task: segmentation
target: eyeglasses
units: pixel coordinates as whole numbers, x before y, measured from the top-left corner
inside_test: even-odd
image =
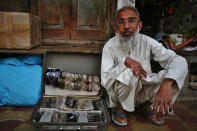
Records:
[[[130,18],[126,20],[124,19],[120,19],[116,21],[116,23],[118,26],[122,26],[126,24],[127,21],[129,25],[135,24],[140,21],[138,18]]]

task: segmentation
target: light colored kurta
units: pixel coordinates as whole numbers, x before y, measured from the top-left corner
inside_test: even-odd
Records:
[[[102,55],[101,76],[101,84],[105,87],[107,91],[109,96],[110,96],[108,102],[107,102],[109,107],[113,107],[115,106],[112,101],[113,98],[122,95],[123,98],[120,97],[119,102],[125,106],[126,110],[130,111],[134,111],[134,103],[135,105],[134,98],[136,93],[143,88],[147,87],[146,85],[150,86],[151,85],[159,85],[164,78],[171,78],[175,80],[178,86],[179,91],[183,87],[184,81],[186,77],[188,70],[186,59],[178,55],[173,51],[169,49],[164,48],[161,43],[159,43],[155,40],[145,35],[139,34],[137,37],[136,43],[133,43],[132,46],[128,46],[123,48],[120,41],[117,36],[110,39],[105,45],[103,49]],[[132,69],[126,67],[124,63],[127,56],[141,63],[142,67],[146,70],[147,74],[148,74],[146,78],[139,79],[133,75]],[[164,70],[159,72],[158,74],[152,73],[150,63],[151,59],[157,60],[164,69]],[[116,81],[117,81],[126,86],[130,86],[129,92],[130,94],[121,93],[121,89],[119,92],[114,89],[116,86]],[[125,98],[130,95],[133,99],[128,102],[128,98]],[[126,90],[122,92],[127,92]]]

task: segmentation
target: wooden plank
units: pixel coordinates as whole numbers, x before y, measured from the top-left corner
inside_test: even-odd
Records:
[[[107,39],[108,39],[114,36],[115,34],[114,30],[113,29],[113,28],[115,24],[115,18],[117,6],[117,0],[108,0],[107,3],[108,1],[107,7],[108,11],[106,12],[108,13],[107,17],[108,15],[107,24],[108,22],[107,27]]]
[[[88,47],[80,47],[82,46],[76,47],[70,47],[60,46],[56,46],[54,49],[54,46],[42,46],[42,50],[43,48],[46,52],[46,50],[55,51],[60,51],[75,52],[90,53],[101,53],[102,52],[102,48],[98,48]]]
[[[39,0],[38,3],[38,14],[41,18],[42,22],[41,21],[42,25],[42,29],[54,29],[52,28],[57,29],[55,28],[59,29],[63,29],[63,2],[62,0],[56,1],[58,0]]]
[[[71,47],[73,46],[38,46],[36,47],[35,47],[31,49],[0,49],[0,53],[26,53],[30,54],[45,53],[47,51],[61,51],[74,52],[89,53],[99,53],[99,55],[102,51],[102,46],[100,47],[89,47],[77,46]]]
[[[88,47],[101,47],[107,42],[105,41],[98,41],[82,40],[55,40],[47,39],[43,39],[42,41],[43,45],[54,45],[58,46],[59,45],[64,46],[77,47],[75,46]]]
[[[59,40],[66,39],[70,39],[70,9],[69,11],[70,5],[70,0],[31,0],[33,1],[29,4],[31,5],[30,11],[34,14],[36,14],[40,16],[41,17],[42,27],[42,38],[45,39],[61,39]]]
[[[31,43],[31,48],[36,46],[41,45],[41,26],[40,17],[33,15],[31,15],[31,24],[30,31],[31,29],[30,33],[31,39],[30,38],[32,45]]]
[[[72,0],[72,8],[71,35],[71,39],[80,40],[105,40],[106,36],[106,31],[105,33],[107,23],[106,22],[106,0],[88,0],[88,5],[87,3],[86,5],[87,1],[85,0]]]

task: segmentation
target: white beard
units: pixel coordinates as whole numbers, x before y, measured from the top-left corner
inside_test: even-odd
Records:
[[[116,36],[121,44],[120,45],[120,49],[121,47],[124,51],[128,51],[129,49],[129,51],[134,48],[137,42],[137,40],[139,33],[139,24],[136,32],[133,36],[127,37],[123,37],[118,33],[116,33]]]

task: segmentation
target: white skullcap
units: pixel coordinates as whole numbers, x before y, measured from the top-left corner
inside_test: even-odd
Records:
[[[135,0],[118,0],[117,3],[117,11],[125,6],[131,6],[135,7]]]

